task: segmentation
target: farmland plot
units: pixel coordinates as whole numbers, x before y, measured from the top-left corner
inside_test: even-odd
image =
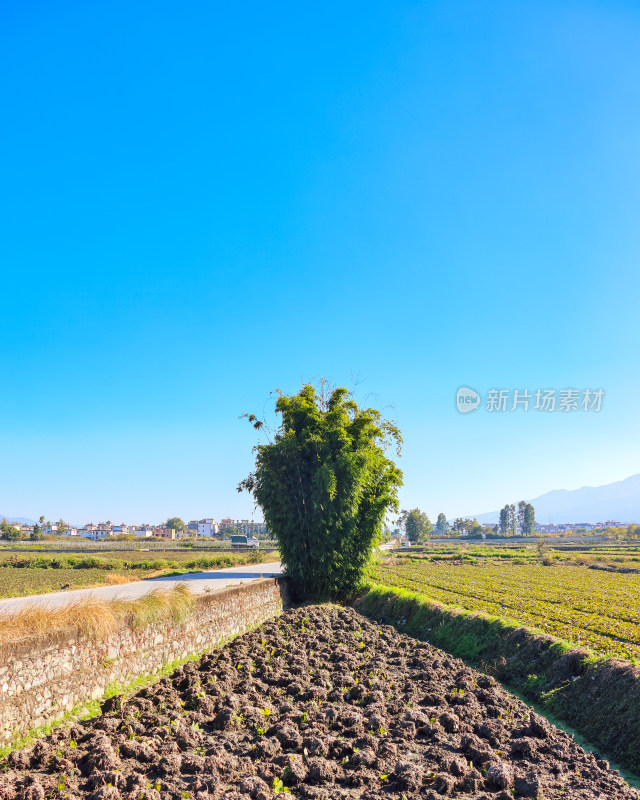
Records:
[[[443,796],[469,800],[508,800],[538,797],[547,800],[638,800],[639,796],[607,763],[583,751],[569,735],[555,728],[495,682],[430,646],[367,620],[352,610],[325,606],[293,610],[188,665],[131,698],[114,697],[104,703],[101,717],[57,731],[33,746],[10,753],[0,771],[0,799],[149,800],[286,800],[438,800]]]
[[[38,594],[57,591],[67,588],[77,588],[119,582],[113,574],[99,569],[52,569],[36,568],[24,569],[0,568],[0,598],[7,598]]]
[[[415,591],[446,604],[514,620],[605,655],[611,655],[630,660],[640,659],[640,575],[597,571],[575,566],[558,566],[495,564],[461,565],[428,562],[412,563],[395,563],[391,560],[375,566],[373,577],[379,583]]]

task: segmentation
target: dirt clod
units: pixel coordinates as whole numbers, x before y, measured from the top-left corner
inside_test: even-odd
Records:
[[[58,729],[32,747],[9,755],[0,774],[0,799],[31,800],[263,800],[419,800],[511,800],[515,797],[551,800],[640,800],[640,794],[618,775],[496,683],[423,642],[416,641],[387,626],[377,625],[348,608],[317,606],[293,610],[186,666],[125,701],[121,697],[103,705],[103,716],[68,729]]]

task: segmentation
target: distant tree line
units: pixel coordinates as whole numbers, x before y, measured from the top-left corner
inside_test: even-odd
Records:
[[[499,524],[492,526],[480,524],[476,518],[457,517],[450,526],[444,514],[440,513],[435,527],[431,525],[428,516],[416,508],[409,511],[403,510],[397,522],[398,526],[404,530],[405,534],[412,544],[421,544],[427,541],[432,534],[438,537],[444,537],[452,535],[465,536],[472,539],[505,537],[519,535],[534,535],[536,527],[534,506],[521,500],[517,507],[513,504],[504,506],[500,511]]]
[[[536,524],[534,507],[531,504],[524,501],[520,501],[517,508],[512,504],[505,505],[500,511],[498,528],[501,535],[506,536],[514,536],[518,533],[525,535],[532,535],[535,531]]]
[[[448,522],[444,513],[439,513],[435,527],[431,522],[427,514],[423,512],[420,509],[416,508],[411,510],[402,510],[400,515],[396,522],[399,529],[401,529],[412,544],[423,544],[427,542],[432,535],[440,537],[450,535],[450,527]]]

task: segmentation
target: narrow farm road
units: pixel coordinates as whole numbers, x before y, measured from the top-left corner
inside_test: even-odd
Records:
[[[198,594],[232,585],[244,583],[264,577],[275,577],[283,574],[283,565],[279,562],[268,562],[255,565],[247,565],[219,570],[187,573],[178,576],[162,577],[123,584],[85,589],[79,589],[0,600],[0,614],[16,611],[27,606],[38,606],[52,608],[64,606],[72,602],[89,597],[104,600],[120,599],[124,600],[137,599],[158,588],[169,589],[181,584],[187,585],[193,594]]]

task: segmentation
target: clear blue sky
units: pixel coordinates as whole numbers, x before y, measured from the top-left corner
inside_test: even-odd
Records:
[[[484,512],[552,489],[604,483],[639,472],[640,106],[640,6],[631,2],[444,2],[261,3],[159,2],[4,4],[0,29],[0,71],[2,76],[0,263],[2,269],[0,514],[157,522],[168,516],[251,516],[253,502],[234,488],[251,468],[254,434],[239,414],[269,408],[271,389],[293,391],[317,374],[348,385],[352,373],[360,375],[359,394],[390,410],[405,434],[403,505],[451,515]],[[603,387],[607,394],[600,414],[457,414],[453,396],[461,383],[477,388]]]

